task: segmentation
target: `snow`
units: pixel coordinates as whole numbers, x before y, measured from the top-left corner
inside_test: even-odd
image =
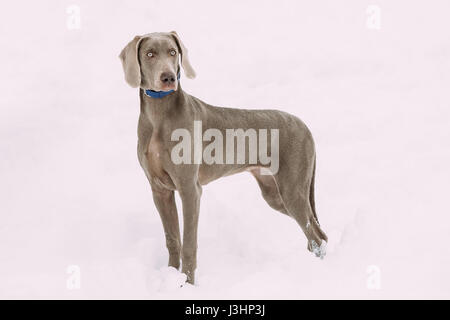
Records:
[[[319,257],[322,261],[326,255],[326,251],[327,245],[326,241],[322,241],[320,245],[320,246],[315,242],[317,241],[312,240],[311,243],[312,251],[316,257]]]
[[[9,3],[0,14],[0,34],[3,41],[0,106],[0,298],[136,298],[140,299],[261,298],[273,299],[356,298],[368,299],[395,298],[450,298],[450,223],[448,198],[450,151],[450,30],[448,1],[345,1],[345,5],[334,1],[248,1],[239,3],[202,1],[135,1],[128,3],[76,1],[81,11],[81,29],[69,30],[66,26],[68,3],[52,1]],[[276,108],[297,115],[311,128],[317,147],[316,198],[318,218],[329,239],[326,257],[321,261],[307,251],[307,241],[299,226],[291,219],[272,210],[263,200],[254,179],[248,174],[227,177],[204,187],[201,206],[197,279],[195,287],[184,283],[185,275],[166,266],[168,258],[161,222],[152,201],[151,191],[136,158],[136,129],[139,110],[137,91],[126,86],[117,54],[135,34],[176,30],[188,48],[198,79],[180,78],[184,90],[214,105],[247,108]],[[381,10],[381,30],[366,28],[367,6],[378,5]],[[80,266],[80,289],[68,290],[68,266]]]

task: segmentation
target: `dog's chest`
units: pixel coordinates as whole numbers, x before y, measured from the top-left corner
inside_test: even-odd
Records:
[[[164,163],[167,159],[167,152],[161,139],[157,133],[153,133],[153,134],[147,147],[146,156],[147,164],[147,168],[151,178],[151,182],[156,184],[159,186],[167,188],[172,189],[174,188],[174,184],[164,168]]]

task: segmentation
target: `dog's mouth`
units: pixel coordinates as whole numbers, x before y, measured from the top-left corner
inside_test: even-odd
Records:
[[[174,92],[177,88],[177,86],[174,82],[174,84],[167,85],[163,85],[161,86],[159,91],[165,91],[165,92],[174,90]]]
[[[150,88],[150,90],[160,92],[176,91],[178,87],[178,83],[176,82],[172,83],[166,83],[168,84],[162,83],[158,83]]]

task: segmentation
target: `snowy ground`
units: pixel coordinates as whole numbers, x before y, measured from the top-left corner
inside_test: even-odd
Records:
[[[448,202],[450,183],[450,30],[448,1],[263,1],[231,2],[201,1],[122,1],[74,1],[17,1],[4,4],[0,14],[1,58],[2,62],[0,108],[0,298],[275,298],[450,298],[450,207]],[[306,250],[306,239],[294,221],[268,208],[254,180],[248,173],[226,178],[204,187],[199,232],[198,285],[179,287],[184,275],[166,267],[167,257],[161,223],[151,198],[150,189],[136,158],[136,126],[139,113],[137,91],[126,86],[117,54],[136,33],[177,30],[190,51],[191,61],[199,76],[195,80],[181,79],[184,90],[214,105],[250,108],[277,108],[299,116],[310,126],[316,141],[318,157],[316,197],[319,218],[330,239],[327,257],[322,262]],[[66,8],[73,3],[81,7],[81,30],[66,29]],[[381,7],[381,30],[366,28],[366,9],[371,3]],[[69,265],[80,266],[81,286],[77,291],[66,288]]]

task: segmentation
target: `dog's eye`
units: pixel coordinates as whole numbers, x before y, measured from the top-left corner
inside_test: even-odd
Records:
[[[152,52],[148,52],[150,53],[147,53],[148,58],[149,57],[153,57],[153,53]]]
[[[171,50],[170,53],[173,57],[174,56],[176,55],[176,51],[175,50]]]

